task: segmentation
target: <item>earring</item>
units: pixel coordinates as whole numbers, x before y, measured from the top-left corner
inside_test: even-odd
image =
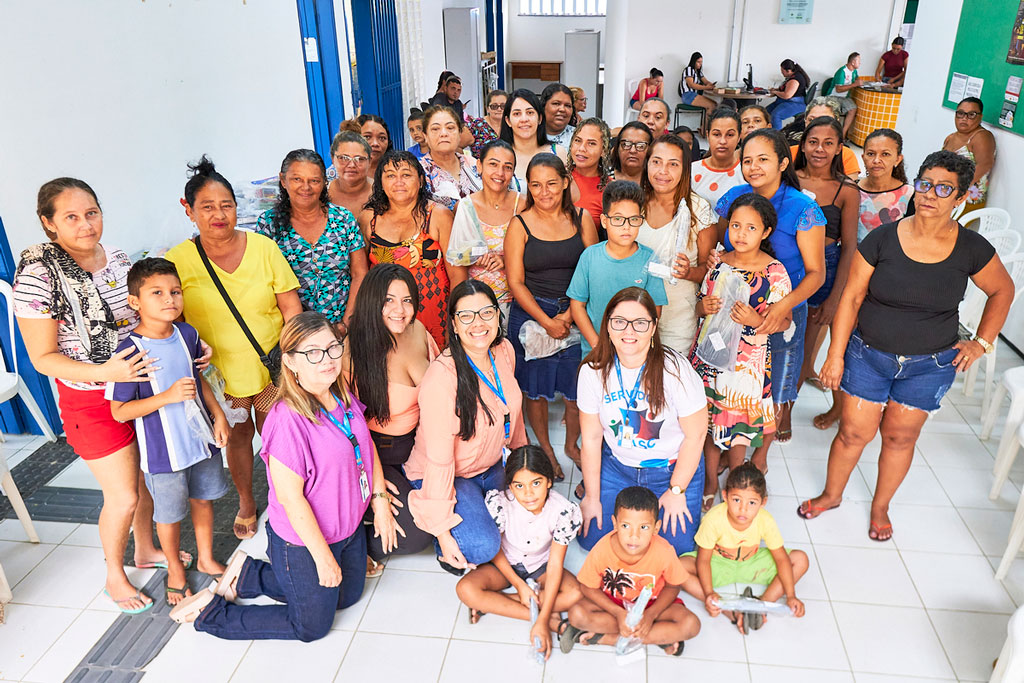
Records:
[[[293,371],[293,375],[296,382],[298,382],[298,375],[297,371]]]

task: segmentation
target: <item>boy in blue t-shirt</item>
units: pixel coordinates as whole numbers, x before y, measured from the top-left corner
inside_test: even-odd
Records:
[[[599,335],[597,329],[603,316],[605,307],[614,295],[626,287],[637,286],[648,291],[661,314],[661,306],[668,304],[663,280],[649,273],[646,266],[654,256],[653,250],[637,242],[636,238],[644,219],[641,213],[644,202],[643,190],[633,181],[617,180],[607,184],[603,193],[601,224],[608,236],[608,240],[586,248],[580,258],[567,291],[573,320],[582,335],[582,353],[584,358],[597,343]]]
[[[139,312],[140,322],[116,350],[135,348],[159,360],[159,367],[137,382],[108,383],[106,391],[113,417],[120,421],[134,420],[145,483],[154,500],[154,518],[160,543],[167,559],[166,602],[173,606],[190,594],[186,581],[186,567],[180,556],[180,522],[191,509],[198,553],[197,569],[209,575],[223,574],[225,567],[213,558],[213,501],[226,494],[228,486],[219,449],[227,443],[229,424],[212,391],[194,364],[202,354],[198,332],[188,324],[176,322],[183,310],[182,286],[174,264],[163,258],[145,258],[133,265],[127,277],[128,304]],[[216,445],[209,444],[211,434]]]

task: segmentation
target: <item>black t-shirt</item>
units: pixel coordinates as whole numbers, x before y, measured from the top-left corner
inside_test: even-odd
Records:
[[[803,74],[799,72],[795,72],[786,82],[790,80],[794,80],[799,84],[794,94],[789,100],[801,100],[805,97],[809,84],[808,78]],[[784,89],[787,83],[784,83],[782,87]]]
[[[459,99],[453,103],[449,101],[445,93],[441,92],[437,92],[428,102],[428,104],[449,107],[454,110],[457,115],[460,119],[464,119],[464,105]]]
[[[869,232],[857,249],[874,270],[869,281],[867,294],[859,311],[858,326],[863,341],[868,345],[889,353],[905,355],[933,354],[951,348],[958,340],[958,307],[963,298],[969,278],[988,265],[996,250],[983,236],[959,226],[957,241],[950,255],[939,263],[923,263],[912,260],[904,253],[897,234],[898,223],[889,223]]]

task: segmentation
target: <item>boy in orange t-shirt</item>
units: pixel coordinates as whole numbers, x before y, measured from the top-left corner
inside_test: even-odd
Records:
[[[612,532],[600,540],[589,553],[578,575],[583,597],[569,611],[569,624],[560,638],[560,649],[567,654],[576,643],[614,645],[620,635],[640,638],[644,643],[660,645],[669,655],[681,656],[685,642],[700,631],[700,620],[683,605],[677,594],[689,575],[669,542],[659,536],[658,499],[650,490],[640,486],[632,486],[622,490],[616,498]],[[639,624],[631,628],[626,623],[627,608],[648,584],[654,584],[651,599]]]

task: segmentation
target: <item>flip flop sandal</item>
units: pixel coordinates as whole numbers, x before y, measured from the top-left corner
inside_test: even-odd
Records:
[[[821,513],[838,508],[840,504],[829,507],[816,506],[811,504],[809,500],[804,500],[797,509],[797,515],[805,520],[810,520],[818,517]]]
[[[747,635],[749,631],[747,621],[745,617],[747,613],[741,612],[734,612],[734,616],[730,620],[733,625],[738,625],[741,617],[743,617],[743,622],[740,626],[740,630],[743,635]]]
[[[586,645],[594,645],[598,644],[605,634],[598,633],[592,634],[590,638],[582,638],[582,635],[587,632],[568,623],[563,633],[559,638],[559,642],[560,650],[567,655],[573,648],[576,643],[582,642]]]
[[[717,475],[720,476],[729,469],[729,466],[727,462],[721,462],[718,468]]]
[[[758,630],[764,625],[764,614],[756,612],[744,612],[744,626],[752,630]],[[755,599],[757,597],[752,594],[752,589],[748,586],[741,595],[743,597]]]
[[[883,542],[891,540],[892,536],[892,524],[887,524],[879,525],[871,521],[869,528],[869,532],[868,535],[871,540],[878,542]],[[883,538],[882,534],[888,531],[888,535]]]
[[[447,572],[455,576],[462,577],[465,573],[465,569],[460,569],[453,566],[443,561],[439,555],[436,559],[441,568]]]
[[[202,612],[217,596],[212,590],[206,588],[184,599],[171,609],[169,614],[170,618],[179,624],[185,624],[194,622]]]
[[[384,562],[378,562],[367,556],[367,567],[365,575],[366,578],[378,578],[383,574],[384,568]]]
[[[167,561],[160,561],[158,562],[136,563],[136,568],[145,569],[168,569]],[[194,559],[192,555],[185,551],[179,551],[179,559],[186,570],[190,569],[193,563]]]
[[[232,584],[237,582],[245,561],[248,556],[244,551],[236,550],[231,556],[224,572],[217,581],[213,590],[215,594],[223,597],[229,602],[234,602],[237,598],[237,589]]]
[[[670,656],[678,657],[682,655],[684,650],[685,645],[685,641],[678,641],[677,643],[673,643],[665,645],[659,645],[659,647],[665,651]],[[676,648],[674,652],[668,652],[669,648],[673,647],[673,644]]]
[[[473,608],[469,608],[468,615],[469,624],[474,625],[478,623],[480,619],[484,614],[482,611]]]
[[[574,495],[578,500],[582,500],[585,495],[585,488],[583,482],[577,485],[574,491]]]
[[[776,433],[775,440],[781,443],[785,443],[791,440],[792,436],[792,429],[787,430],[777,430]]]
[[[168,584],[166,587],[165,603],[170,607],[174,607],[181,601],[175,602],[171,602],[171,595],[177,595],[183,597],[181,598],[190,597],[186,594],[189,590],[187,584],[180,589],[172,587]]]
[[[154,603],[151,599],[147,603],[141,592],[137,590],[134,596],[122,599],[114,599],[105,588],[102,592],[115,603],[122,614],[133,615],[144,613],[153,607]],[[143,607],[131,609],[122,606],[126,603],[133,601],[137,600],[143,603]]]
[[[713,507],[714,501],[717,494],[708,494],[703,496],[702,501],[702,511],[706,513]]]
[[[244,518],[236,515],[233,524],[233,530],[234,534],[238,540],[246,540],[255,536],[257,530],[257,526],[258,515]],[[238,530],[239,527],[244,528],[246,530],[241,533]]]

